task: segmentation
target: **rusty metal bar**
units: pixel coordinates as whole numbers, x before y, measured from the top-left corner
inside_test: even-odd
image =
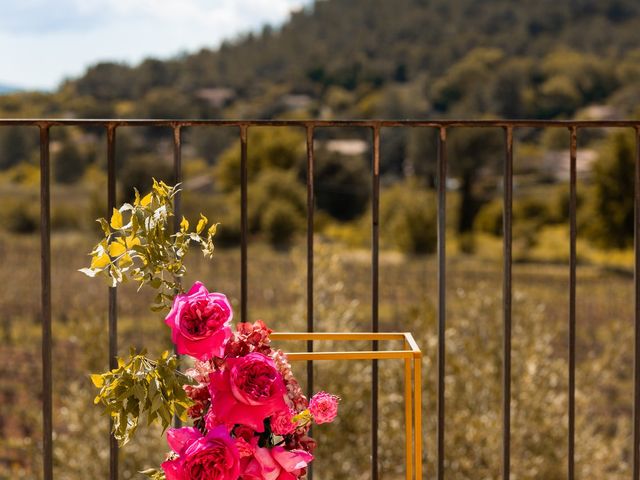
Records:
[[[181,126],[175,125],[172,130],[173,134],[173,158],[174,180],[174,184],[181,184],[183,180],[182,175],[182,133]],[[181,189],[176,194],[174,198],[174,224],[173,226],[174,232],[178,232],[180,228],[180,223],[182,215],[182,194]]]
[[[512,336],[512,206],[513,184],[513,128],[508,126],[505,130],[505,147],[506,151],[503,178],[503,190],[504,195],[503,202],[503,428],[502,451],[502,476],[504,480],[508,480],[510,476],[511,421],[511,354],[512,348],[511,344]]]
[[[182,184],[182,134],[180,125],[177,125],[172,128],[173,138],[173,158],[174,180],[174,185]],[[174,216],[173,229],[174,233],[179,231],[182,214],[182,185],[174,197]],[[179,416],[175,413],[173,420],[174,427],[179,429],[182,425],[182,422]],[[175,345],[173,345],[173,351],[178,359],[178,368],[179,368],[181,356],[177,351]],[[176,282],[181,286],[181,280],[179,277]]]
[[[116,127],[110,124],[107,128],[107,160],[108,180],[107,184],[108,206],[108,218],[110,218],[116,205],[116,167],[115,163],[116,135]],[[118,352],[117,337],[117,287],[109,287],[108,307],[109,309],[108,325],[109,345],[109,363],[110,369],[117,368],[117,356]],[[110,437],[110,472],[109,476],[110,480],[118,480],[118,442],[112,434]]]
[[[634,287],[635,291],[634,332],[634,392],[633,415],[633,447],[632,454],[633,470],[633,480],[640,480],[640,128],[635,128],[636,144],[635,173],[634,206]]]
[[[438,367],[437,440],[437,480],[444,480],[445,448],[444,440],[445,436],[445,341],[446,319],[446,192],[447,170],[447,156],[446,149],[447,131],[445,127],[439,128],[438,145],[437,185],[438,189],[437,245],[438,293]]]
[[[52,388],[52,326],[51,303],[51,257],[50,236],[51,230],[50,221],[51,217],[50,208],[50,130],[48,126],[41,126],[39,131],[40,135],[40,227],[41,249],[41,311],[42,333],[42,396],[43,438],[43,479],[48,480],[53,480],[53,457]]]
[[[313,127],[307,127],[306,132],[307,164],[307,177],[306,181],[307,195],[307,303],[307,332],[314,333],[314,299],[313,295],[314,277],[314,204],[315,200],[314,181],[314,131]],[[311,361],[307,363],[307,390],[309,399],[313,392],[313,364]],[[313,340],[307,340],[307,352],[313,352]]]
[[[372,128],[373,140],[372,179],[372,273],[371,281],[372,295],[372,319],[371,324],[373,332],[379,332],[379,219],[380,187],[380,131],[379,127]],[[372,388],[371,393],[372,397],[371,430],[371,463],[372,479],[377,480],[379,475],[378,454],[379,398],[379,376],[378,363],[375,359],[372,363]],[[378,342],[374,340],[372,346],[373,351],[378,351]]]
[[[34,119],[0,119],[0,125],[47,126],[76,126],[153,127],[171,127],[175,125],[183,127],[200,126],[206,126],[249,127],[253,126],[294,127],[366,127],[370,128],[395,127],[420,127],[437,128],[466,127],[503,128],[511,126],[515,128],[569,128],[573,127],[584,128],[606,128],[615,127],[636,128],[640,127],[640,120],[506,120],[502,119],[488,120],[459,120],[454,119],[416,120],[232,120],[210,119],[180,119],[176,120],[158,119],[63,119],[32,118]]]
[[[314,333],[314,294],[313,290],[314,284],[314,206],[315,199],[314,180],[314,127],[306,127],[307,172],[306,184],[307,192],[307,290],[306,294],[307,298],[307,332]],[[314,373],[313,360],[307,363],[307,397],[311,399],[314,389]],[[314,348],[312,339],[307,340],[307,352],[313,352]],[[309,480],[313,480],[313,466],[309,465],[307,476]],[[311,428],[308,434],[311,435]]]
[[[241,251],[241,312],[240,319],[242,323],[248,321],[247,303],[248,301],[247,269],[248,217],[247,206],[248,208],[248,197],[247,146],[248,128],[244,124],[240,126],[241,154]]]
[[[576,338],[576,238],[577,234],[576,217],[576,182],[577,174],[576,170],[577,150],[577,127],[570,127],[570,199],[569,203],[570,229],[570,246],[569,313],[569,333],[568,337],[569,357],[568,414],[568,479],[573,480],[575,475],[575,360]]]

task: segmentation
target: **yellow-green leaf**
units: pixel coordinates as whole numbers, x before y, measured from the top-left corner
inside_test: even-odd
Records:
[[[196,229],[197,234],[200,234],[204,229],[208,221],[208,219],[201,214],[201,216]]]
[[[152,199],[152,193],[148,193],[150,194],[145,195],[140,201],[141,206],[147,206],[151,203]]]
[[[101,254],[103,255],[99,255],[93,256],[91,263],[91,269],[102,269],[106,267],[110,262],[109,256],[105,254]]]
[[[118,210],[114,208],[110,223],[111,227],[115,229],[119,229],[122,228],[123,224],[123,220],[122,215]]]
[[[126,248],[122,241],[119,240],[110,244],[108,248],[109,255],[113,258],[119,257],[121,255],[125,253],[127,249]]]
[[[95,387],[100,388],[104,385],[104,380],[101,374],[93,374],[90,376],[92,383],[93,383]]]
[[[133,260],[129,254],[124,254],[121,258],[118,263],[120,268],[125,268],[130,266],[133,264]]]

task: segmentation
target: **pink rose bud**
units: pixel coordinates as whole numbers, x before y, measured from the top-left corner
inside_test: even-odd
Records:
[[[338,411],[338,405],[340,398],[322,391],[313,396],[309,404],[309,409],[314,420],[317,424],[330,423],[336,418]]]

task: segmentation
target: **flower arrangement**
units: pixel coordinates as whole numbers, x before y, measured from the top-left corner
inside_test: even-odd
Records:
[[[260,319],[253,324],[239,323],[232,329],[233,312],[227,297],[223,293],[211,292],[200,281],[184,292],[180,280],[186,270],[183,260],[191,244],[198,244],[207,259],[213,255],[213,239],[218,225],[207,227],[208,219],[202,215],[194,232],[189,230],[189,222],[183,218],[178,232],[169,234],[168,219],[173,216],[173,199],[178,189],[154,180],[153,190],[143,198],[136,192],[135,201],[115,209],[110,221],[99,219],[105,237],[92,252],[91,266],[81,271],[90,276],[104,275],[112,286],[130,279],[158,290],[154,305],[155,310],[170,309],[164,320],[170,330],[176,353],[192,358],[192,366],[183,373],[178,370],[178,357],[165,352],[156,361],[132,350],[128,360],[118,359],[118,367],[102,374],[92,375],[92,382],[100,390],[94,401],[103,405],[113,424],[113,433],[121,444],[126,444],[137,429],[140,418],[145,414],[148,423],[160,422],[167,431],[167,439],[171,452],[159,468],[143,471],[152,479],[181,480],[201,479],[224,480],[292,480],[305,477],[316,443],[309,435],[310,425],[332,422],[337,416],[339,397],[320,391],[308,401],[293,374],[285,353],[271,347],[270,330]],[[169,429],[174,415],[193,425]]]

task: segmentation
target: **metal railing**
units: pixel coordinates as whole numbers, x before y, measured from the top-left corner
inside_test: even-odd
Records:
[[[174,172],[176,181],[181,182],[181,134],[185,127],[235,127],[239,130],[241,162],[241,286],[240,313],[241,321],[248,321],[247,309],[248,177],[247,172],[248,130],[253,127],[293,127],[306,129],[307,171],[306,185],[307,195],[307,332],[314,332],[313,276],[314,270],[314,133],[318,128],[360,128],[370,130],[372,140],[371,177],[372,207],[371,212],[371,332],[379,332],[379,252],[380,140],[382,128],[421,128],[437,130],[437,226],[438,339],[437,356],[437,420],[436,471],[428,473],[439,480],[445,477],[445,330],[447,321],[446,298],[446,215],[447,133],[456,128],[501,128],[504,132],[503,210],[503,299],[502,454],[502,479],[510,479],[511,414],[512,263],[513,141],[515,130],[526,128],[567,128],[567,138],[570,149],[569,239],[568,346],[568,450],[566,470],[568,480],[575,479],[576,273],[577,137],[580,130],[587,128],[632,128],[636,134],[634,244],[634,380],[633,399],[632,480],[640,480],[640,277],[640,229],[640,121],[464,120],[354,120],[338,121],[316,120],[114,120],[0,119],[0,127],[13,126],[37,127],[40,131],[40,200],[41,204],[40,231],[41,239],[43,410],[43,467],[45,480],[53,479],[51,292],[51,255],[50,168],[49,135],[51,127],[102,127],[107,132],[108,212],[115,206],[116,182],[115,148],[117,129],[137,127],[169,128],[173,131]],[[371,477],[378,479],[378,367],[374,360],[372,371],[372,398]],[[117,352],[117,288],[109,288],[109,358],[113,368]],[[118,478],[118,447],[113,437],[110,446],[110,480]],[[313,390],[313,371],[310,364],[307,373],[309,390]],[[176,199],[176,219],[180,218],[181,200],[179,194]],[[310,340],[306,346],[310,352],[314,346]]]

